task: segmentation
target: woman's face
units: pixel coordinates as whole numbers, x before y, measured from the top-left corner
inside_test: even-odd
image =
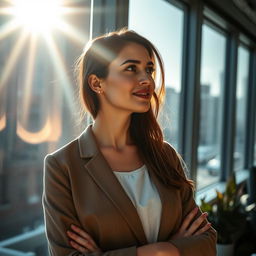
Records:
[[[101,99],[102,106],[104,109],[104,104],[110,104],[113,108],[117,108],[131,113],[135,112],[140,113],[148,111],[150,107],[150,102],[155,88],[155,84],[152,75],[154,68],[153,58],[150,58],[148,51],[142,45],[135,43],[129,43],[121,50],[116,59],[111,62],[109,66],[109,70],[107,78],[101,83],[103,92]]]

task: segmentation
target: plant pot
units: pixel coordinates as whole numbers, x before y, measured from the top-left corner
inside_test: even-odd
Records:
[[[233,256],[234,252],[234,246],[233,242],[232,244],[218,244],[217,242],[217,256]]]

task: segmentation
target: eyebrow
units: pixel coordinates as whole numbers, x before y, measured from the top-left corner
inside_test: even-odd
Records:
[[[141,61],[132,59],[129,59],[125,61],[119,66],[121,66],[128,63],[132,63],[141,64]],[[150,61],[146,64],[149,65],[153,65],[155,64],[151,61]]]

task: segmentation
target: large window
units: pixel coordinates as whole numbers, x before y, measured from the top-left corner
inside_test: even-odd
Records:
[[[179,129],[178,124],[180,113],[179,115],[179,110],[181,86],[182,53],[184,12],[166,1],[162,0],[129,0],[129,28],[132,29],[141,34],[151,41],[157,48],[159,50],[164,62],[165,70],[166,95],[165,104],[161,115],[159,119],[161,125],[164,131],[165,140],[167,140],[177,148],[178,144]]]
[[[235,149],[233,157],[234,163],[234,171],[241,170],[244,166],[245,142],[246,126],[247,99],[249,71],[249,51],[244,46],[240,45],[238,49],[238,56],[237,79],[236,102],[236,128],[235,145]]]
[[[225,70],[226,39],[224,35],[218,32],[209,26],[204,24],[202,28],[202,47],[201,76],[200,81],[201,87],[200,130],[199,134],[197,184],[199,189],[214,182],[218,181],[220,174],[220,168],[221,124],[223,109],[223,93]]]

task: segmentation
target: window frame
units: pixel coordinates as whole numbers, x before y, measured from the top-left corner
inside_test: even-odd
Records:
[[[248,159],[248,154],[250,154],[252,143],[250,143],[250,124],[251,126],[250,115],[251,95],[250,88],[252,85],[250,82],[250,72],[251,56],[252,52],[251,51],[250,44],[243,39],[240,33],[238,41],[238,52],[240,46],[247,50],[249,54],[249,60],[248,67],[249,65],[248,76],[248,80],[246,86],[247,86],[246,90],[246,111],[245,116],[246,114],[245,121],[245,127],[244,125],[245,131],[245,141],[244,148],[243,153],[244,151],[244,156],[243,169],[248,169],[249,165],[250,165]]]

